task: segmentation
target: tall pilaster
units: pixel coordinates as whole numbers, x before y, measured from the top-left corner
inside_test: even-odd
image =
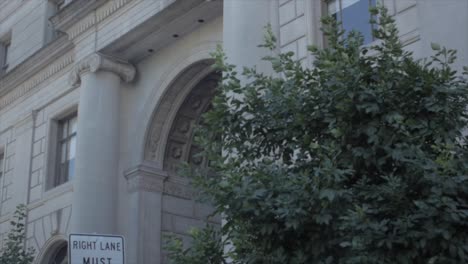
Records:
[[[115,232],[118,170],[119,146],[119,120],[120,86],[121,81],[131,81],[135,75],[135,68],[127,62],[96,53],[85,58],[75,66],[70,76],[71,85],[77,85],[81,80],[78,114],[77,143],[76,156],[76,167],[72,205],[71,231],[77,233],[98,233],[111,234]]]
[[[257,46],[264,43],[264,36],[266,32],[265,27],[270,24],[277,38],[279,35],[279,5],[278,0],[256,0],[252,1],[238,0],[224,0],[223,15],[223,46],[228,58],[228,62],[239,67],[247,66],[248,67],[255,66],[259,71],[266,72],[272,72],[271,65],[267,62],[261,60],[261,58],[267,55],[272,55],[269,51],[263,48]]]

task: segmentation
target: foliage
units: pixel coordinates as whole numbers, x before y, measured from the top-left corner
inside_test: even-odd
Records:
[[[18,205],[13,216],[13,219],[10,224],[12,228],[8,235],[3,247],[0,251],[0,263],[11,264],[29,264],[33,262],[34,258],[34,249],[31,248],[25,251],[25,226],[24,222],[26,215],[26,205]]]
[[[363,37],[357,32],[344,33],[332,18],[323,18],[328,44],[326,48],[309,47],[315,59],[313,68],[306,68],[289,53],[265,58],[271,63],[276,75],[267,75],[247,67],[239,75],[234,65],[227,64],[223,52],[216,52],[217,66],[223,73],[223,81],[213,103],[213,109],[204,116],[204,124],[196,139],[205,149],[204,153],[211,161],[209,170],[195,170],[193,180],[205,199],[213,205],[226,221],[220,233],[234,245],[224,258],[230,257],[236,263],[468,263],[468,151],[466,138],[462,132],[467,125],[468,80],[451,68],[457,52],[432,44],[435,55],[424,60],[414,60],[411,53],[403,50],[394,21],[384,8],[371,10],[379,19],[373,20],[377,42],[363,47]],[[182,260],[174,250],[173,263],[211,263],[200,259],[211,257],[205,248],[197,249],[212,236],[195,237],[193,248],[186,250]],[[265,47],[274,50],[276,41],[270,33],[266,39]],[[219,257],[219,247],[212,252]]]
[[[189,232],[189,236],[192,241],[190,248],[184,248],[182,239],[172,236],[167,237],[167,244],[165,244],[165,248],[169,253],[170,259],[175,263],[205,264],[223,264],[227,263],[224,257],[224,253],[223,251],[224,245],[220,237],[220,232],[212,226],[208,226],[204,229],[193,229]]]

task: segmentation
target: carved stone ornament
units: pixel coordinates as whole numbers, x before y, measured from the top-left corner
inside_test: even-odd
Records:
[[[105,55],[98,53],[93,53],[80,61],[74,66],[70,74],[69,78],[69,82],[72,86],[80,84],[80,77],[82,73],[89,72],[106,71],[116,73],[124,82],[131,82],[134,78],[136,74],[136,68],[131,64],[123,60],[113,57]]]
[[[163,165],[164,170],[168,172],[169,176],[173,176],[178,174],[177,172],[182,162],[188,162],[193,165],[201,167],[207,166],[207,160],[201,156],[196,154],[202,151],[193,143],[193,132],[195,125],[199,123],[202,115],[209,107],[220,77],[219,73],[214,72],[204,77],[192,90],[187,96],[177,112],[175,119],[167,139],[167,143],[166,148]],[[174,187],[174,190],[178,188]]]

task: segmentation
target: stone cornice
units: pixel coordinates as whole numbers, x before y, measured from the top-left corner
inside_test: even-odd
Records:
[[[0,78],[0,97],[4,95],[14,89],[22,83],[29,79],[39,72],[42,72],[42,70],[69,51],[73,49],[73,43],[67,39],[67,37],[63,35],[38,51],[33,55],[23,62],[15,67],[5,75]]]
[[[71,40],[75,38],[96,24],[104,20],[126,5],[135,0],[113,0],[109,1],[103,0],[75,0],[55,16],[51,20],[57,30],[64,32],[66,32]]]
[[[127,186],[129,192],[143,191],[152,192],[158,192],[162,193],[164,190],[164,182],[168,177],[167,173],[149,164],[141,164],[125,172],[124,175],[127,180]]]
[[[136,72],[136,68],[131,64],[123,60],[113,57],[105,55],[98,53],[93,53],[80,61],[76,64],[70,73],[69,78],[69,82],[72,86],[80,84],[80,75],[86,72],[106,71],[115,73],[120,76],[121,79],[126,82],[130,82],[134,79]]]
[[[70,65],[74,63],[73,44],[69,41],[68,41],[66,36],[64,36],[40,50],[28,59],[17,66],[0,80],[0,110],[4,108],[31,91],[50,78]]]
[[[54,28],[62,32],[64,32],[74,24],[78,22],[92,12],[97,8],[101,6],[107,2],[107,0],[74,0],[67,5],[49,20],[52,22]]]

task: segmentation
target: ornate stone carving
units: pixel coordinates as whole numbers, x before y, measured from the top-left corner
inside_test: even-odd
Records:
[[[79,84],[81,74],[88,72],[106,71],[115,73],[120,76],[123,81],[128,82],[132,81],[135,77],[136,71],[135,67],[131,64],[123,60],[109,56],[98,53],[94,53],[86,57],[77,63],[73,68],[71,72],[69,77],[69,81],[71,85],[75,85]]]
[[[179,159],[182,155],[182,149],[179,147],[176,147],[172,148],[172,157],[176,159]]]
[[[178,111],[167,140],[166,151],[164,158],[164,169],[171,175],[177,175],[177,170],[182,162],[188,162],[194,165],[203,167],[206,166],[206,159],[199,155],[202,150],[192,143],[194,126],[199,123],[202,113],[208,109],[216,86],[220,76],[216,73],[212,73],[199,82],[193,89],[186,98]],[[172,192],[180,193],[182,191],[176,191],[180,187],[173,186],[171,187],[166,187],[172,190]]]
[[[155,167],[148,164],[141,164],[136,167],[126,171],[125,173],[125,177],[127,181],[128,192],[144,191],[151,192],[158,192],[162,193],[164,190],[164,182],[167,178],[167,174],[163,171]]]

